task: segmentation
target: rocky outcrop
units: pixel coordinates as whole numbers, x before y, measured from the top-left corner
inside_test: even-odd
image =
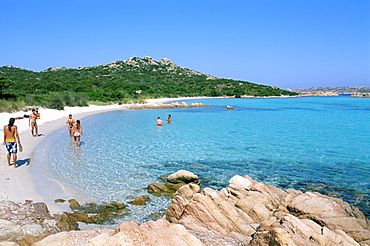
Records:
[[[136,105],[138,104],[127,105],[126,107],[129,109],[136,109],[134,110],[141,109],[157,109],[176,108],[181,108],[200,107],[209,107],[209,106],[202,103],[194,103],[190,104],[190,105],[185,102],[174,102],[170,104],[144,104]]]
[[[134,222],[124,222],[115,230],[104,228],[103,227],[81,231],[75,231],[60,233],[50,236],[35,244],[35,246],[58,246],[62,245],[75,246],[115,246],[119,245],[152,246],[174,246],[199,246],[204,245],[198,238],[193,235],[183,226],[179,224],[171,224],[163,218],[156,221],[150,221],[144,224],[139,225]]]
[[[370,97],[370,93],[355,93],[357,94],[352,94],[351,97],[365,97],[369,98]]]
[[[310,192],[304,193],[294,190],[285,191],[253,180],[248,176],[234,176],[230,181],[230,185],[220,191],[217,191],[207,188],[198,193],[199,187],[194,184],[181,187],[175,195],[167,211],[166,218],[170,222],[183,225],[207,245],[212,245],[216,242],[228,240],[229,244],[222,245],[370,245],[370,223],[360,211],[342,200]]]
[[[166,212],[166,216],[156,221],[150,221],[140,225],[133,222],[124,222],[115,230],[102,227],[80,231],[61,232],[47,237],[34,245],[38,246],[75,245],[81,246],[114,245],[214,245],[250,245],[254,246],[283,245],[359,245],[363,246],[370,245],[370,223],[359,210],[340,199],[326,196],[313,192],[303,193],[294,189],[283,190],[273,186],[261,183],[247,176],[242,177],[237,175],[230,179],[228,186],[219,191],[208,188],[201,190],[198,184],[191,182],[179,188]],[[167,180],[194,180],[193,174],[183,176],[187,171],[168,176]]]
[[[302,93],[298,95],[300,96],[339,96],[339,94],[335,92],[329,91],[317,91],[319,92],[309,93]]]
[[[30,245],[46,237],[46,236],[70,229],[67,223],[56,220],[51,216],[47,207],[45,204],[40,202],[36,203],[29,201],[20,204],[9,201],[2,201],[0,204],[0,242],[8,242],[9,245]]]
[[[90,245],[88,246],[97,245],[105,245],[103,244],[97,244],[101,238],[107,235],[112,235],[115,230],[104,227],[98,227],[96,228],[83,230],[81,231],[76,231],[62,232],[48,237],[34,244],[36,246],[74,246],[79,246]]]

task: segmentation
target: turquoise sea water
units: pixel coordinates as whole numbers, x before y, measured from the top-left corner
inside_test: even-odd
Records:
[[[146,188],[148,184],[158,181],[158,177],[168,175],[182,169],[188,170],[198,175],[202,182],[201,186],[220,189],[226,186],[233,175],[248,175],[259,181],[285,189],[292,188],[304,191],[315,191],[341,198],[362,210],[370,218],[370,98],[352,98],[343,96],[334,97],[275,98],[261,99],[206,99],[188,100],[187,103],[201,102],[212,107],[114,111],[91,116],[81,120],[85,136],[82,147],[75,147],[65,127],[50,134],[48,146],[40,146],[37,151],[42,154],[43,166],[51,177],[75,192],[76,196],[86,200],[128,202],[137,194],[148,195]],[[152,219],[151,214],[157,212],[163,214],[170,201],[166,198],[150,195],[151,199],[146,206],[130,206],[131,214],[122,220],[134,220],[139,223]],[[154,124],[159,115],[164,121],[169,113],[173,116],[173,123],[159,127]],[[235,106],[233,110],[224,109],[228,105]]]

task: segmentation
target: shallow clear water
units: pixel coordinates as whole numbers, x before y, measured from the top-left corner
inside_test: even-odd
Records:
[[[277,186],[284,189],[291,188],[307,191],[316,191],[341,198],[360,208],[370,218],[370,98],[332,97],[305,97],[298,98],[240,99],[206,99],[188,100],[187,103],[200,102],[213,107],[115,111],[91,116],[81,120],[85,136],[82,147],[75,147],[68,135],[66,127],[50,134],[48,146],[42,146],[44,166],[51,176],[75,192],[76,197],[86,200],[128,202],[137,194],[148,195],[146,188],[148,184],[158,181],[158,177],[168,175],[181,169],[186,169],[198,175],[202,181],[202,186],[217,189],[225,187],[232,176],[246,174],[259,181]],[[141,223],[151,218],[152,213],[159,212],[163,214],[170,201],[166,198],[149,195],[151,199],[146,206],[138,206],[130,205],[131,215],[123,219]],[[173,123],[159,127],[154,124],[159,115],[164,121],[169,113],[173,116]],[[228,105],[235,106],[234,110],[224,109]]]

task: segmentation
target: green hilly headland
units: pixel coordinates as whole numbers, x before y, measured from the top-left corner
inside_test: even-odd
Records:
[[[89,101],[102,102],[122,102],[135,101],[152,98],[168,97],[172,98],[188,96],[234,96],[239,97],[244,95],[255,96],[267,96],[296,95],[296,92],[282,90],[276,87],[255,84],[249,82],[215,77],[178,66],[172,61],[166,58],[157,61],[147,56],[143,58],[133,57],[123,61],[118,61],[103,65],[88,67],[81,67],[74,69],[62,67],[58,68],[51,68],[38,72],[11,66],[0,67],[1,98],[22,100],[28,105],[38,105],[56,108],[64,106],[83,105]]]

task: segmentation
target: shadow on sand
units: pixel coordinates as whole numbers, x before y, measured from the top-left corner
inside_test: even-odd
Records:
[[[29,158],[28,158],[21,160],[17,160],[17,167],[24,166],[24,165],[27,166],[30,164],[31,159]]]

